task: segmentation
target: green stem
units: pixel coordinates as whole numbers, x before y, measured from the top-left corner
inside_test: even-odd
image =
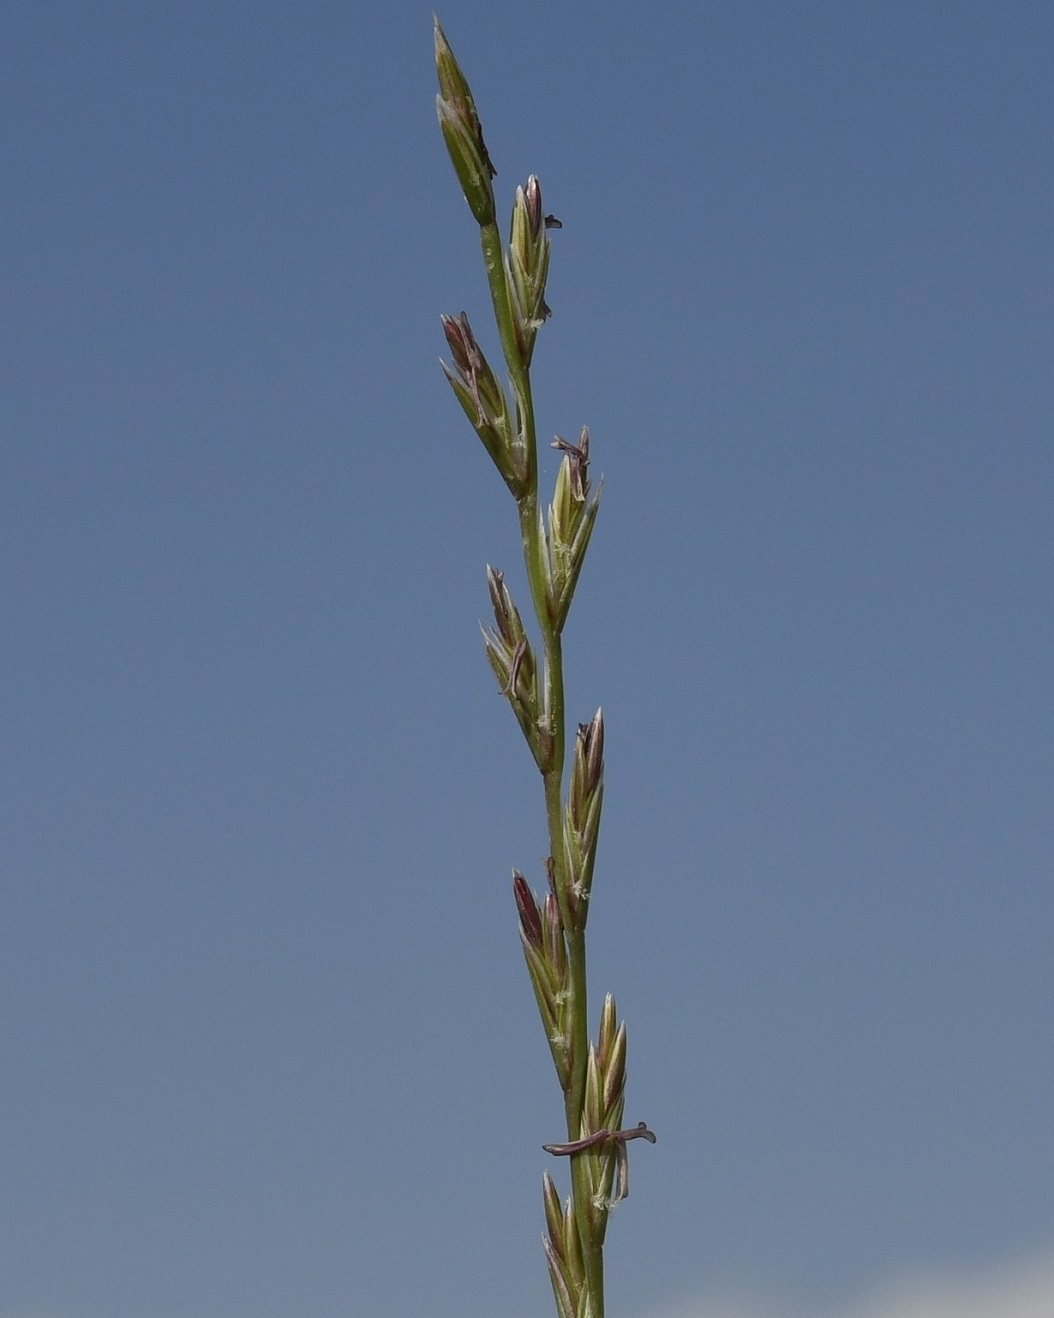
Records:
[[[568,1015],[571,1031],[571,1084],[565,1094],[565,1117],[568,1139],[574,1141],[589,1133],[582,1128],[589,1043],[586,937],[572,911],[569,892],[570,882],[564,838],[563,782],[566,739],[562,642],[545,609],[537,611],[544,652],[544,706],[552,748],[552,758],[543,779],[550,848],[555,872],[555,886],[567,939],[568,965]],[[572,1194],[575,1218],[585,1266],[588,1292],[592,1301],[591,1318],[603,1318],[603,1254],[591,1221],[593,1211],[584,1157],[575,1155],[571,1161]],[[521,520],[528,571],[540,550],[541,529],[538,516],[521,507]]]
[[[537,502],[537,450],[533,409],[528,369],[521,360],[516,334],[512,305],[504,268],[504,253],[497,223],[481,225],[481,241],[487,278],[501,344],[508,369],[517,407],[517,420],[526,452],[528,468],[527,474],[528,486]]]
[[[566,741],[562,640],[549,615],[544,531],[539,514],[536,428],[529,369],[521,359],[504,265],[504,255],[497,223],[481,225],[481,242],[494,313],[516,403],[518,424],[527,465],[527,489],[518,502],[524,561],[544,654],[544,728],[551,746],[543,776],[550,851],[555,869],[555,887],[567,938],[572,1067],[571,1082],[565,1094],[565,1116],[568,1140],[581,1138],[588,1056],[588,1003],[585,935],[573,917],[569,895],[569,878],[564,841],[563,785]],[[586,1164],[582,1155],[571,1158],[572,1197],[576,1224],[583,1255],[589,1301],[588,1318],[604,1318],[603,1248],[593,1228]]]

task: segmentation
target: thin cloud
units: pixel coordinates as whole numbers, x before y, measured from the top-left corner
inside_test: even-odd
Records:
[[[848,1314],[846,1318],[1050,1318],[1054,1313],[1054,1254],[1040,1260],[1006,1265],[983,1272],[906,1280],[892,1286]]]
[[[1044,1257],[981,1270],[902,1277],[832,1313],[826,1318],[1052,1318],[1054,1314],[1054,1252]],[[646,1313],[642,1318],[804,1318],[800,1305],[714,1296],[703,1293]]]

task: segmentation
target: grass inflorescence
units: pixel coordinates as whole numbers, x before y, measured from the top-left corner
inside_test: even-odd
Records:
[[[559,1318],[604,1318],[603,1248],[610,1211],[629,1193],[628,1142],[634,1139],[656,1140],[644,1123],[622,1130],[626,1073],[626,1030],[610,994],[604,998],[596,1043],[589,1039],[586,961],[586,934],[603,802],[604,722],[601,709],[576,731],[565,789],[567,750],[562,635],[598,514],[600,489],[590,482],[589,431],[584,427],[575,443],[557,436],[551,444],[561,455],[552,498],[544,513],[539,500],[537,435],[530,371],[536,340],[550,313],[545,295],[550,259],[549,232],[561,223],[543,209],[540,181],[533,174],[515,193],[508,244],[504,244],[498,228],[491,161],[470,87],[436,20],[435,53],[440,92],[436,102],[440,126],[464,196],[479,230],[485,269],[507,377],[504,384],[486,359],[465,313],[441,318],[451,360],[442,367],[460,404],[515,501],[537,638],[533,643],[501,571],[486,569],[494,626],[483,630],[486,656],[541,774],[548,831],[545,895],[539,900],[520,871],[512,873],[520,936],[530,980],[564,1100],[567,1140],[543,1146],[549,1154],[570,1159],[571,1193],[563,1202],[550,1174],[544,1173],[545,1250]]]

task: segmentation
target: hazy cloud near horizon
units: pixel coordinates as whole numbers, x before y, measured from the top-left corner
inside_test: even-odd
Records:
[[[981,1270],[948,1271],[900,1278],[841,1308],[824,1314],[822,1318],[1049,1318],[1054,1312],[1054,1249],[1048,1254]],[[705,1294],[646,1312],[641,1318],[821,1318],[801,1305],[771,1299],[722,1297]]]

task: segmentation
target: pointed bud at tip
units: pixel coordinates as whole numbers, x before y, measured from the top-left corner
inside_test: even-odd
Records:
[[[514,893],[522,931],[527,939],[533,947],[540,949],[543,943],[543,936],[541,918],[535,898],[524,876],[519,871],[513,870]]]
[[[602,708],[598,708],[596,715],[588,726],[584,737],[587,767],[587,777],[591,790],[599,783],[603,771],[604,725]]]
[[[598,1047],[602,1059],[606,1061],[614,1040],[617,1028],[617,1014],[615,1001],[612,994],[608,993],[605,997],[602,1009],[598,1041]]]
[[[531,174],[528,179],[525,190],[525,200],[532,236],[537,237],[543,227],[542,206],[540,183],[536,175]]]
[[[434,27],[435,39],[435,59],[440,91],[437,101],[437,111],[444,138],[467,202],[480,226],[494,222],[495,210],[491,180],[496,172],[487,150],[470,88],[436,18]]]

